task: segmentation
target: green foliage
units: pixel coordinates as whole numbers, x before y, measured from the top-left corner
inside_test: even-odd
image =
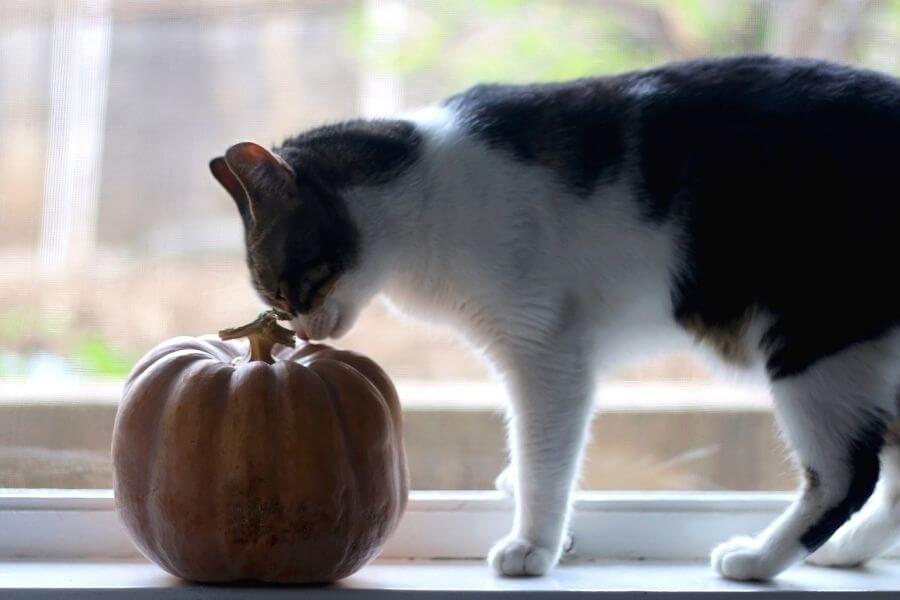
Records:
[[[100,334],[92,331],[85,332],[63,320],[25,311],[9,310],[0,313],[0,378],[18,378],[27,376],[39,356],[57,360],[63,371],[75,370],[88,377],[125,377],[135,362],[135,357],[120,350]]]
[[[500,15],[508,13],[514,10],[518,9],[526,3],[526,0],[484,0],[480,3],[485,12],[489,14]]]
[[[3,354],[0,354],[0,380],[14,378],[19,378],[23,376],[24,372],[22,366],[19,362],[14,360],[12,356]]]
[[[72,358],[79,369],[89,375],[101,377],[125,377],[130,371],[135,362],[135,358],[118,350],[99,334],[85,334],[74,348]]]
[[[654,49],[626,42],[616,46],[611,40],[623,39],[622,26],[617,20],[595,12],[587,11],[576,16],[554,3],[539,5],[529,5],[525,13],[512,20],[521,22],[504,27],[503,40],[486,49],[478,45],[457,48],[453,55],[446,57],[456,87],[464,87],[480,81],[522,82],[540,80],[562,80],[651,65],[661,55]],[[560,35],[560,31],[567,31],[569,35]]]
[[[5,311],[0,314],[0,340],[4,345],[13,343],[26,335],[29,330],[28,324],[21,314],[14,311]]]
[[[566,1],[490,0],[486,1],[461,0],[451,3],[414,3],[413,20],[394,43],[384,43],[374,19],[360,7],[351,15],[347,27],[347,40],[350,48],[369,68],[410,77],[433,69],[446,75],[447,92],[481,81],[506,81],[559,80],[648,66],[665,57],[661,48],[635,37],[621,15],[586,3]]]
[[[446,94],[480,81],[512,82],[567,79],[642,68],[670,60],[702,56],[772,51],[777,26],[772,17],[776,0],[635,0],[610,3],[573,0],[457,0],[453,2],[410,2],[409,21],[404,29],[388,33],[399,37],[388,44],[383,42],[384,32],[360,6],[348,25],[350,46],[365,64],[380,71],[411,77],[441,73],[440,85]],[[900,35],[900,0],[881,0],[872,4],[882,26]],[[824,16],[831,8],[829,3],[820,10]],[[859,57],[865,64],[869,57]]]
[[[370,68],[397,74],[410,74],[426,69],[436,61],[442,49],[445,35],[443,24],[439,21],[430,21],[420,24],[416,31],[409,34],[399,43],[382,46],[374,41],[379,38],[377,26],[364,12],[362,5],[358,5],[350,15],[345,32],[345,41],[349,48]]]
[[[34,336],[43,336],[52,335],[54,331],[57,331],[64,325],[57,320],[46,318],[42,318],[32,312],[11,309],[0,312],[0,344],[4,347],[13,347]]]

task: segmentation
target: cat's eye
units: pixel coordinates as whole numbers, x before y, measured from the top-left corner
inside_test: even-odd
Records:
[[[288,298],[289,298],[287,283],[283,281],[280,282],[277,290],[272,295],[273,304],[276,308],[292,315],[296,315],[297,312]]]
[[[310,282],[319,283],[331,275],[331,267],[327,264],[321,264],[308,271],[307,278]]]

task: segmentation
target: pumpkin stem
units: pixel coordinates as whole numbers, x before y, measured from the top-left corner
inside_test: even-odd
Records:
[[[276,323],[280,319],[285,319],[289,316],[275,310],[270,310],[262,313],[252,322],[238,327],[223,329],[218,334],[221,340],[228,340],[246,337],[249,339],[250,347],[249,355],[245,358],[245,362],[260,361],[272,364],[276,361],[272,356],[272,349],[274,345],[279,344],[291,347],[295,346],[294,332]]]

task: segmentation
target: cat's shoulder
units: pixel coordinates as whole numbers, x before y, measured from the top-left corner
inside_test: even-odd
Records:
[[[445,100],[441,105],[453,113],[459,127],[469,135],[506,154],[520,163],[548,168],[573,193],[580,196],[588,196],[598,181],[613,174],[621,164],[625,149],[625,114],[627,104],[614,79],[597,77],[565,82],[529,84],[479,84]]]

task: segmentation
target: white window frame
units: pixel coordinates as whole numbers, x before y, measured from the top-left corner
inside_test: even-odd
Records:
[[[792,494],[761,492],[579,492],[576,499],[572,529],[575,539],[575,559],[703,560],[714,545],[736,534],[751,534],[762,529],[788,505]],[[0,560],[23,559],[61,560],[88,559],[132,559],[140,556],[116,514],[112,490],[37,490],[11,489],[0,491]],[[457,492],[414,491],[400,525],[382,552],[382,559],[483,559],[492,543],[507,533],[512,521],[513,501],[497,492]],[[900,559],[900,548],[889,555]]]

